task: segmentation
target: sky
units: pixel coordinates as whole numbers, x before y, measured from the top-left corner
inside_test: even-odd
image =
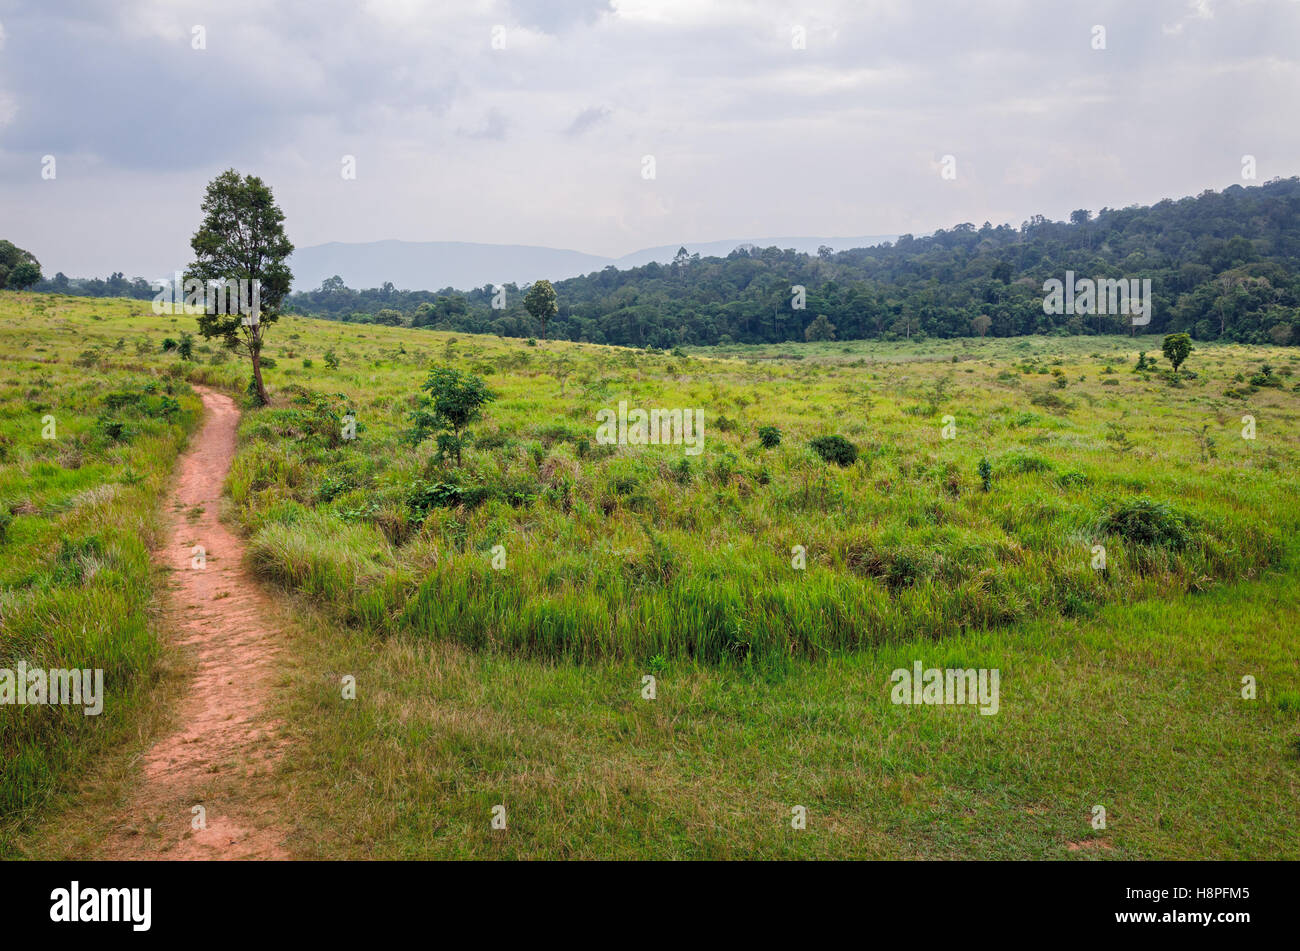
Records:
[[[0,235],[37,255],[47,275],[157,277],[187,263],[205,184],[228,166],[260,176],[273,188],[296,246],[388,239],[542,245],[616,257],[649,246],[738,237],[926,233],[962,222],[1018,225],[1035,213],[1062,220],[1075,208],[1119,207],[1300,174],[1300,8],[1298,0],[963,0],[747,0],[317,0],[313,2],[146,0],[103,2],[0,0]]]

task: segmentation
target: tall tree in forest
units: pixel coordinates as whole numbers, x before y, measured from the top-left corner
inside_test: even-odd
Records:
[[[557,296],[554,288],[549,280],[541,279],[532,284],[524,299],[524,306],[534,318],[540,320],[542,331],[541,335],[544,342],[546,338],[546,325],[548,320],[558,312]]]

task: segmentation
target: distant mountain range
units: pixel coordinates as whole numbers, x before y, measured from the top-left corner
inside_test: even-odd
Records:
[[[726,255],[742,244],[814,253],[822,244],[838,251],[875,245],[896,239],[896,235],[870,235],[853,237],[784,237],[691,242],[644,249],[616,258],[537,246],[483,244],[463,242],[411,242],[390,240],[362,243],[335,242],[296,249],[289,262],[294,274],[294,291],[316,290],[327,278],[338,274],[349,288],[377,288],[390,281],[400,290],[439,290],[449,287],[464,290],[512,282],[520,286],[544,277],[553,281],[579,276],[613,265],[623,270],[653,262],[669,263],[682,245],[703,257]]]

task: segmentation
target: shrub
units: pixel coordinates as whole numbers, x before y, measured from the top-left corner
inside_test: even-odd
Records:
[[[416,443],[439,431],[438,444],[440,456],[455,453],[457,466],[461,464],[462,451],[467,442],[466,426],[482,417],[483,406],[497,397],[482,378],[445,366],[434,366],[421,388],[430,395],[421,397],[417,409],[410,414],[413,426],[409,436]]]
[[[992,468],[987,458],[981,458],[978,464],[977,470],[981,480],[982,490],[986,492],[990,491],[991,486]]]
[[[1082,487],[1088,485],[1090,480],[1085,473],[1075,470],[1069,470],[1059,474],[1057,478],[1057,484],[1064,488],[1069,488]]]
[[[765,448],[773,448],[779,445],[781,441],[781,431],[775,426],[766,425],[759,427],[757,431],[760,443]]]
[[[339,393],[328,395],[319,393],[297,386],[291,402],[304,409],[291,411],[288,415],[292,424],[306,434],[321,437],[330,449],[338,448],[343,438],[345,417],[352,416],[355,421],[355,414],[346,395]]]
[[[1067,411],[1073,408],[1074,404],[1051,391],[1048,391],[1031,397],[1031,404],[1042,406],[1053,411]]]
[[[463,506],[470,509],[482,502],[487,496],[487,492],[480,486],[463,486],[447,483],[414,483],[407,497],[407,503],[414,521],[422,521],[432,508]]]
[[[852,465],[857,459],[858,455],[857,447],[840,435],[831,435],[814,438],[809,445],[824,461],[842,466]]]
[[[132,434],[126,423],[108,416],[102,416],[97,419],[97,429],[101,435],[111,442],[118,442],[128,438]]]
[[[1282,382],[1274,373],[1273,369],[1270,364],[1265,363],[1261,367],[1260,371],[1250,377],[1249,382],[1252,386],[1259,387],[1263,386],[1266,387],[1271,386],[1282,387]]]
[[[1035,473],[1046,471],[1050,471],[1052,467],[1050,462],[1042,457],[1029,453],[1012,450],[1004,455],[1000,461],[1005,469],[1009,472],[1018,474]]]
[[[1098,527],[1101,532],[1123,538],[1134,543],[1177,550],[1185,548],[1193,541],[1194,535],[1191,517],[1163,502],[1158,502],[1145,497],[1127,500],[1115,506],[1100,519]]]

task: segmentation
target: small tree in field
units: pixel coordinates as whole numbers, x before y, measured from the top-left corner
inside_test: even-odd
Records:
[[[420,398],[420,405],[410,414],[413,425],[411,440],[417,443],[434,433],[438,433],[438,450],[441,457],[454,452],[457,466],[461,464],[462,450],[468,444],[469,434],[466,427],[481,418],[483,407],[496,398],[496,393],[490,390],[482,378],[446,366],[435,366],[421,388],[429,394]]]
[[[553,286],[549,280],[541,279],[532,284],[524,299],[525,308],[533,317],[541,322],[542,336],[543,342],[546,338],[546,327],[547,321],[558,313],[557,295]]]
[[[275,203],[271,190],[258,176],[243,176],[229,168],[208,184],[202,207],[203,221],[190,242],[196,258],[186,272],[186,278],[207,282],[259,281],[259,305],[252,314],[220,313],[222,307],[198,314],[198,329],[205,338],[221,338],[228,348],[248,354],[252,365],[251,393],[261,406],[268,401],[261,373],[261,355],[268,326],[278,320],[281,305],[290,288],[292,274],[284,261],[294,249],[283,229],[284,214]]]
[[[1174,372],[1177,373],[1181,365],[1185,361],[1192,350],[1191,339],[1187,333],[1178,333],[1165,336],[1162,346],[1162,352],[1171,362]]]

